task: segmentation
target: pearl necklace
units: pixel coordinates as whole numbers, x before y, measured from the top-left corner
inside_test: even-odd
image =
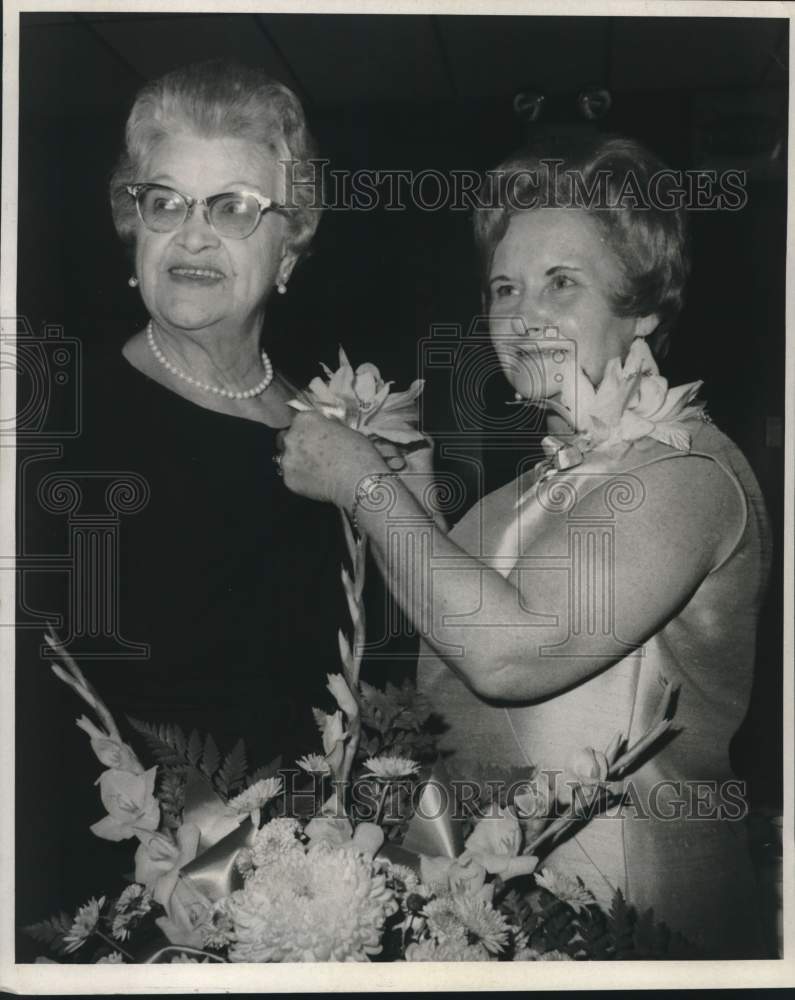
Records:
[[[157,345],[154,338],[153,324],[151,319],[147,325],[146,336],[149,347],[156,358],[170,373],[198,388],[226,398],[235,399],[246,399],[258,396],[268,388],[274,377],[273,365],[264,349],[261,353],[261,359],[265,374],[261,381],[251,389],[243,391],[232,391],[201,382],[183,372],[169,361]]]

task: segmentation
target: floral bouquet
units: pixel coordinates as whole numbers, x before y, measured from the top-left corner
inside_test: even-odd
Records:
[[[435,752],[431,709],[409,683],[380,690],[359,680],[364,631],[364,543],[344,521],[352,565],[341,570],[353,626],[352,640],[340,629],[339,641],[343,672],[327,677],[332,710],[314,709],[320,746],[297,761],[297,770],[281,770],[279,759],[249,774],[242,740],[224,756],[211,737],[129,719],[131,728],[154,762],[146,768],[89,681],[53,633],[46,639],[60,660],[52,669],[93,712],[77,719],[103,769],[96,782],[106,814],[90,827],[95,837],[136,843],[131,881],[117,897],[90,898],[75,914],[62,913],[24,929],[64,962],[150,962],[450,961],[612,959],[691,956],[688,943],[646,914],[639,916],[618,892],[607,913],[579,880],[543,864],[543,855],[561,838],[619,799],[611,786],[668,731],[674,691],[667,685],[647,733],[630,747],[619,733],[603,751],[586,746],[567,763],[557,783],[532,768],[504,794],[490,788],[464,810],[455,807],[455,793]],[[422,385],[393,396],[372,364],[353,371],[341,351],[341,369],[313,382],[294,405],[311,408],[403,445],[420,440],[412,408]]]

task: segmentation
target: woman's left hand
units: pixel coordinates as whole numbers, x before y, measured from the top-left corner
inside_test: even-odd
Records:
[[[292,492],[320,501],[333,503],[345,509],[351,509],[358,484],[367,473],[388,472],[387,466],[370,440],[364,435],[337,421],[312,412],[304,412],[296,415],[289,429],[279,434],[280,464],[285,483]]]

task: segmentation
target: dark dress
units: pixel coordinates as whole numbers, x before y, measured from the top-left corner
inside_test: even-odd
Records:
[[[320,748],[311,705],[331,706],[324,675],[340,669],[336,632],[346,613],[338,574],[343,545],[337,510],[290,494],[272,463],[276,431],[262,424],[200,408],[138,372],[116,350],[95,351],[83,367],[82,433],[64,445],[62,457],[33,462],[21,474],[27,550],[70,553],[66,572],[26,572],[19,588],[23,622],[43,611],[64,615],[59,631],[143,759],[146,749],[127,724],[125,715],[212,733],[223,752],[243,736],[251,769],[282,753],[286,762]],[[18,630],[17,683],[18,863],[20,920],[40,919],[60,906],[75,907],[92,893],[113,889],[102,878],[131,870],[134,843],[110,844],[94,837],[87,828],[104,813],[94,781],[102,769],[74,721],[87,707],[51,674],[42,645],[42,629],[27,627]],[[63,476],[79,486],[81,504],[57,485]]]

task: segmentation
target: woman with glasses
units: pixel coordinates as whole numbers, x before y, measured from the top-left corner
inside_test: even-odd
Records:
[[[299,101],[289,89],[258,70],[218,61],[177,70],[141,88],[127,120],[124,147],[109,184],[113,221],[132,261],[130,284],[140,295],[149,317],[141,329],[129,332],[123,346],[87,347],[86,408],[83,437],[64,459],[94,468],[132,471],[145,479],[149,496],[141,510],[121,519],[118,581],[112,581],[119,636],[128,654],[93,667],[92,680],[114,710],[147,720],[168,721],[213,734],[224,752],[244,736],[251,770],[281,753],[285,759],[313,748],[317,738],[310,707],[323,697],[326,673],[337,669],[338,580],[337,519],[287,492],[272,461],[278,429],[288,427],[293,411],[286,405],[296,392],[271,362],[271,297],[287,293],[293,269],[309,245],[320,218],[320,195],[313,184],[313,144]]]
[[[123,353],[132,367],[197,406],[277,427],[289,422],[290,389],[276,376],[262,341],[267,300],[275,292],[285,295],[294,266],[313,235],[319,216],[318,205],[310,206],[314,191],[304,175],[311,170],[312,145],[298,100],[287,88],[250,69],[231,69],[219,63],[180,70],[142,89],[127,122],[126,147],[111,180],[111,200],[117,233],[131,248],[135,271],[129,282],[138,287],[150,317],[149,323],[126,343]],[[288,194],[299,202],[286,208]],[[294,160],[289,176],[284,164]]]
[[[84,488],[82,514],[115,510],[116,538],[103,552],[74,552],[89,569],[37,604],[61,616],[58,633],[103,697],[129,740],[136,741],[126,717],[179,725],[185,734],[213,735],[222,757],[243,737],[249,773],[280,754],[285,767],[318,745],[311,705],[324,703],[326,674],[339,670],[337,628],[343,612],[339,581],[338,516],[287,491],[272,460],[276,433],[290,423],[293,389],[271,363],[270,299],[287,291],[294,267],[309,245],[319,220],[320,195],[312,186],[312,143],[301,107],[293,92],[254,69],[214,62],[180,69],[142,87],[127,120],[124,147],[109,185],[113,220],[132,262],[129,284],[141,297],[149,318],[135,331],[132,301],[120,309],[119,330],[83,340],[81,432],[52,466]],[[73,723],[84,707],[55,680],[40,655],[41,634],[34,649],[19,655],[20,716],[40,720],[33,733],[20,735],[18,866],[27,888],[18,917],[22,925],[62,908],[70,912],[89,894],[114,893],[131,865],[131,847],[94,837],[88,828],[104,811],[93,783],[100,768],[84,734]],[[110,495],[112,482],[133,482],[127,495]],[[118,299],[132,294],[124,276]],[[50,787],[45,807],[35,789]]]

